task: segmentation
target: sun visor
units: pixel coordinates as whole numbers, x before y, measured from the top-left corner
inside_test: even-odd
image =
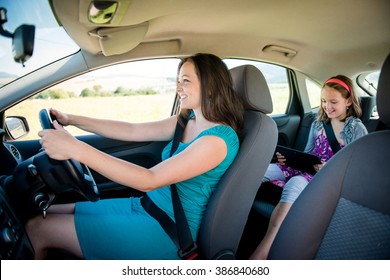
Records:
[[[133,49],[137,46],[143,41],[144,37],[148,30],[149,25],[148,21],[144,23],[139,25],[134,26],[130,26],[107,28],[101,28],[97,29],[95,35],[99,36],[99,43],[103,54],[106,56],[116,55],[125,53]]]

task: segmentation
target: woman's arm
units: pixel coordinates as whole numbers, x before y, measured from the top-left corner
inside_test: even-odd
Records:
[[[154,122],[138,123],[130,123],[126,122],[93,118],[63,113],[57,110],[51,109],[50,112],[55,115],[58,121],[63,125],[73,125],[83,130],[93,133],[101,135],[108,138],[126,141],[163,141],[172,139],[176,125],[177,119],[175,115],[163,120]]]
[[[215,136],[204,136],[198,139],[194,142],[182,152],[164,161],[149,169],[127,162],[111,156],[100,151],[87,144],[76,139],[56,123],[56,130],[45,130],[40,132],[45,150],[50,157],[58,160],[73,159],[85,164],[95,171],[112,180],[120,184],[146,192],[161,187],[186,180],[210,170],[218,165],[227,156],[227,147],[226,143],[222,138]]]

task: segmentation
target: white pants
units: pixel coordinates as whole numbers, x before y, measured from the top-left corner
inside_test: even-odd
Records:
[[[304,189],[309,182],[302,176],[295,176],[286,181],[286,178],[283,173],[280,169],[276,164],[270,164],[268,167],[263,179],[263,183],[264,182],[275,180],[279,180],[286,182],[284,187],[281,197],[280,202],[284,202],[293,204],[297,198]]]

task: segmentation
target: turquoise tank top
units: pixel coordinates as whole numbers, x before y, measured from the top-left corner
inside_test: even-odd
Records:
[[[179,195],[194,239],[196,239],[200,224],[210,198],[215,189],[217,184],[236,156],[239,149],[239,140],[237,134],[230,126],[219,125],[205,130],[189,143],[184,143],[180,142],[174,156],[184,150],[195,141],[201,137],[211,135],[219,137],[223,139],[227,146],[227,154],[223,161],[218,166],[207,172],[190,179],[176,184]],[[174,221],[174,215],[171,197],[170,186],[166,186],[149,192],[148,196],[152,199],[154,203],[169,215]],[[164,149],[162,153],[162,160],[169,158],[170,152],[172,145],[172,140]]]

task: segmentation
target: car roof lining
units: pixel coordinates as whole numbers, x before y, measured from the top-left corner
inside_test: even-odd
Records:
[[[367,71],[379,70],[390,46],[390,34],[388,30],[390,19],[387,12],[390,8],[390,2],[386,0],[366,1],[347,0],[341,1],[336,0],[322,1],[303,0],[298,2],[278,0],[270,1],[247,0],[237,1],[214,0],[209,1],[173,0],[131,0],[128,8],[120,23],[104,25],[93,24],[85,20],[80,20],[85,13],[78,8],[86,5],[90,0],[51,0],[59,20],[67,32],[81,48],[93,54],[109,53],[118,54],[107,49],[102,48],[98,38],[87,34],[100,29],[136,26],[147,22],[150,26],[144,36],[138,39],[140,43],[165,43],[173,40],[180,42],[180,46],[166,51],[172,55],[185,55],[200,52],[211,52],[222,57],[250,58],[277,63],[304,72],[308,72],[320,80],[332,75],[343,73],[355,77],[358,73],[353,70]],[[287,57],[282,53],[261,51],[267,45],[279,46],[291,49],[298,53],[293,57]],[[122,49],[141,53],[134,41],[116,36],[118,44],[128,44],[133,46]],[[144,57],[154,56],[145,49]]]

